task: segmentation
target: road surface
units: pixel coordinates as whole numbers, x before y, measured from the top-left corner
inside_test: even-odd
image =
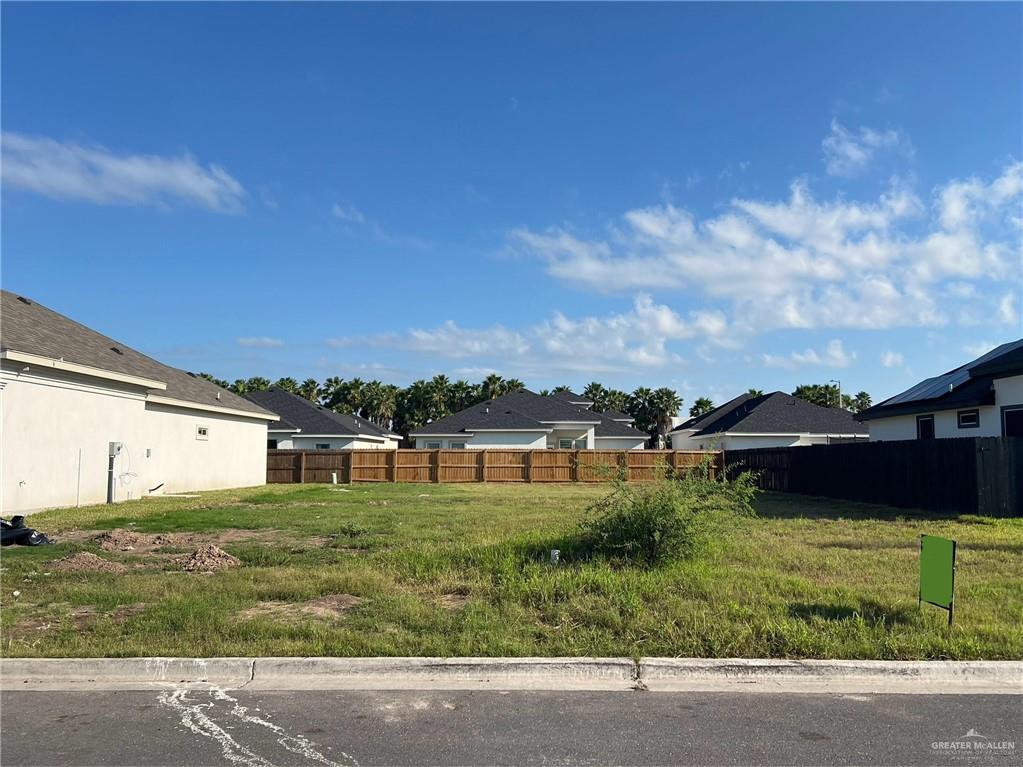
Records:
[[[725,692],[463,691],[344,691],[188,690],[169,686],[151,691],[15,691],[2,693],[2,765],[233,765],[243,767],[286,765],[671,765],[945,765],[952,767],[1023,764],[1023,695],[769,694]]]

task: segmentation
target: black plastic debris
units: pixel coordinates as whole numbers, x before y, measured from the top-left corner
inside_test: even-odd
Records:
[[[26,527],[24,516],[13,516],[9,522],[0,518],[0,546],[16,545],[33,546],[52,544],[53,542],[44,534],[32,528]]]

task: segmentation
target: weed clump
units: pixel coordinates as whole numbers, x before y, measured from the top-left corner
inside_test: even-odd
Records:
[[[655,481],[641,484],[627,482],[620,476],[612,479],[612,489],[608,494],[589,506],[581,528],[584,547],[594,553],[648,565],[698,556],[714,539],[728,534],[741,519],[755,514],[752,504],[757,491],[754,474],[746,472],[731,480],[712,477],[709,466],[698,467],[680,477],[666,466],[657,468]]]

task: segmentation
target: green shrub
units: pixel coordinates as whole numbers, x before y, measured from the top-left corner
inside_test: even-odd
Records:
[[[582,524],[583,538],[589,551],[651,565],[670,560],[695,556],[702,552],[713,538],[726,535],[740,519],[754,514],[752,503],[756,493],[755,477],[747,471],[731,481],[711,478],[708,466],[676,478],[665,467],[654,482],[638,484],[615,479],[610,493],[589,507],[587,517]]]

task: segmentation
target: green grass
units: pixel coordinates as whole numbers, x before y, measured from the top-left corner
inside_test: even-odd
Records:
[[[39,513],[28,523],[60,539],[63,532],[127,527],[145,532],[263,531],[260,538],[225,541],[221,546],[243,560],[240,568],[206,576],[169,571],[166,558],[100,551],[86,539],[47,548],[4,548],[0,565],[2,652],[5,656],[466,655],[499,656],[547,655],[1023,659],[1023,520],[933,517],[860,504],[773,494],[758,499],[758,514],[700,558],[648,569],[575,556],[577,526],[586,504],[606,490],[600,486],[358,485],[352,487],[280,486]],[[923,531],[959,541],[956,626],[948,630],[944,611],[917,604],[918,538]],[[330,594],[351,594],[362,600],[338,618],[323,619],[300,612],[246,614],[262,602],[300,603]],[[62,574],[47,568],[50,561],[82,549],[138,567],[123,575]],[[564,551],[560,567],[547,564],[551,547]]]

